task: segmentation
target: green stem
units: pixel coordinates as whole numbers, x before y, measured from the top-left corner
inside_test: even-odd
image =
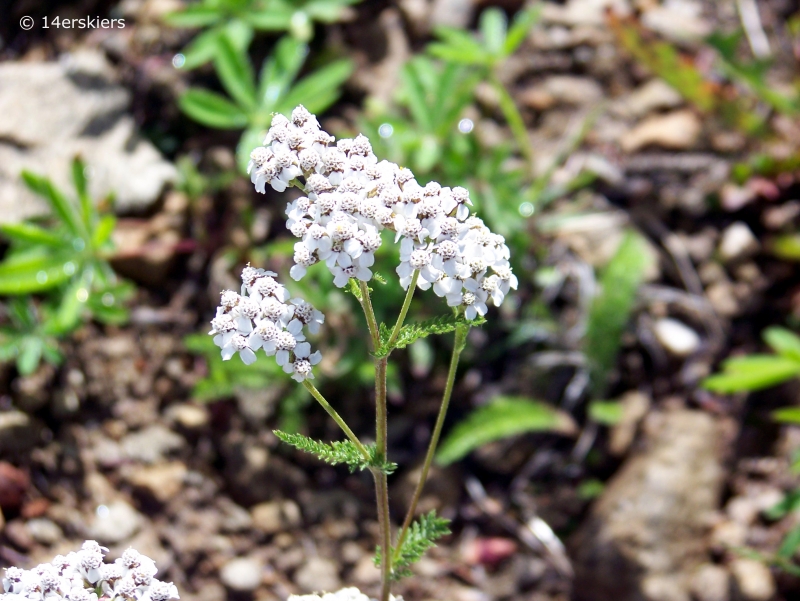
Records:
[[[375,481],[377,510],[379,522],[381,558],[381,592],[380,601],[389,601],[391,582],[391,529],[388,493],[388,479],[386,473],[373,468],[372,473]],[[388,453],[387,438],[388,423],[387,418],[387,391],[386,378],[388,362],[388,357],[375,359],[376,373],[376,448],[378,461],[386,461]],[[359,282],[362,298],[360,302],[366,318],[372,340],[373,350],[377,349],[380,344],[379,332],[376,319],[372,305],[369,289],[365,282]]]
[[[413,273],[399,316],[389,339],[387,347],[390,347],[397,338],[401,329],[410,306],[413,295],[416,288],[417,281],[420,273],[419,270],[415,270]]]
[[[525,160],[527,168],[526,170],[529,176],[533,177],[534,154],[524,121],[512,97],[504,85],[494,73],[490,71],[490,79],[491,83],[499,97],[499,106],[511,130],[519,149]]]
[[[371,301],[370,292],[367,283],[359,280],[359,285],[362,296],[360,303],[365,314],[373,345],[373,351],[377,350],[380,344],[380,340],[378,327]]]
[[[302,383],[304,386],[334,420],[346,435],[353,443],[366,460],[370,459],[368,451],[332,406],[327,401],[314,385],[308,380],[304,380]]]
[[[452,393],[459,360],[466,343],[466,338],[470,325],[460,325],[456,327],[454,346],[451,358],[447,380],[440,408],[432,435],[423,464],[422,471],[397,540],[392,561],[397,561],[400,550],[413,520],[419,500],[420,500],[439,440]]]

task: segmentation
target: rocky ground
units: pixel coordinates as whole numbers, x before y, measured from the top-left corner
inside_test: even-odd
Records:
[[[763,563],[746,550],[773,553],[798,517],[769,521],[763,514],[799,483],[789,467],[800,445],[800,428],[772,424],[769,411],[798,402],[796,382],[745,398],[715,396],[696,386],[727,354],[760,350],[762,327],[800,317],[797,267],[770,254],[769,240],[798,226],[800,186],[792,173],[731,184],[732,166],[758,149],[782,157],[797,155],[799,122],[776,114],[770,124],[778,134],[767,141],[751,141],[701,113],[622,51],[609,27],[605,10],[638,11],[644,26],[692,52],[699,47],[692,39],[739,23],[734,2],[570,0],[546,4],[541,22],[501,73],[522,109],[542,168],[564,149],[564,138],[601,106],[590,132],[555,177],[564,179],[588,163],[600,177],[591,187],[553,205],[529,233],[540,262],[565,274],[559,286],[538,287],[528,274],[520,293],[523,306],[538,294],[556,317],[560,331],[508,351],[501,357],[481,356],[489,337],[477,331],[453,404],[460,413],[495,392],[538,392],[573,413],[580,428],[575,436],[532,435],[486,446],[460,465],[436,472],[422,504],[454,519],[454,533],[415,567],[416,576],[397,587],[407,600],[764,601],[798,599],[800,580]],[[206,361],[185,349],[183,336],[205,329],[220,290],[229,286],[236,262],[228,251],[281,235],[279,199],[257,199],[244,181],[192,198],[174,189],[176,156],[188,152],[212,171],[232,166],[235,136],[199,128],[180,115],[173,100],[189,81],[170,61],[189,35],[160,25],[160,16],[177,5],[169,0],[128,0],[115,8],[104,3],[62,4],[64,14],[118,10],[132,25],[121,31],[21,32],[4,22],[0,29],[0,221],[16,221],[44,210],[19,184],[18,171],[33,168],[66,185],[68,158],[79,151],[93,167],[96,197],[114,189],[121,213],[115,267],[140,285],[129,326],[86,326],[66,344],[66,363],[19,378],[11,365],[0,366],[0,563],[33,566],[94,537],[118,554],[129,545],[152,557],[188,601],[284,599],[288,594],[354,585],[374,593],[380,575],[371,562],[377,528],[370,476],[321,465],[282,446],[272,433],[280,390],[241,394],[210,404],[193,401],[192,387],[207,373]],[[646,235],[657,265],[639,294],[633,322],[626,335],[611,394],[623,400],[624,418],[607,431],[584,419],[580,370],[569,362],[592,268],[608,261],[628,224]],[[351,119],[365,95],[391,97],[398,65],[424,42],[434,24],[472,25],[477,2],[384,0],[359,4],[348,22],[322,28],[329,43],[344,44],[360,65],[330,123]],[[417,377],[404,365],[406,379],[393,404],[392,454],[401,464],[391,495],[401,512],[434,417],[446,366]],[[792,2],[773,0],[758,4],[776,60],[776,85],[785,85],[796,49],[783,22],[798,9]],[[481,95],[482,135],[506,136],[491,92]],[[230,216],[252,205],[263,224],[259,240],[242,231]],[[344,416],[362,424],[365,396],[334,392]],[[323,413],[308,407],[308,430],[322,438],[337,437]],[[19,1],[8,9],[13,24],[34,7]],[[567,223],[556,219],[577,207],[592,213]],[[604,483],[596,500],[582,483]],[[509,10],[518,2],[496,2]]]

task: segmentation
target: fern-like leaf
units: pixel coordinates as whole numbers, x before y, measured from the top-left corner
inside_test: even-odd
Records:
[[[346,440],[329,443],[321,442],[299,434],[286,433],[275,429],[274,434],[281,440],[300,450],[314,455],[319,459],[331,465],[347,464],[351,472],[366,469],[375,469],[389,475],[396,470],[398,464],[384,460],[378,452],[375,444],[365,446],[369,457],[364,457],[352,441]]]
[[[423,515],[411,525],[404,540],[397,554],[393,548],[392,553],[396,558],[392,566],[391,580],[397,581],[412,574],[410,566],[421,558],[427,550],[435,546],[435,540],[451,533],[449,526],[450,520],[436,516],[436,512],[433,510],[427,514]],[[374,561],[376,566],[380,567],[382,560],[380,549],[378,547]]]
[[[417,340],[428,336],[447,333],[453,331],[459,326],[477,326],[486,323],[485,317],[479,316],[473,320],[468,320],[462,315],[444,315],[417,323],[407,324],[402,327],[395,341],[391,344],[388,343],[392,332],[382,323],[380,329],[380,346],[374,354],[378,358],[386,357],[394,349],[406,347]]]
[[[350,440],[335,441],[330,444],[314,440],[303,435],[286,433],[275,429],[274,434],[281,440],[300,450],[314,455],[319,459],[332,465],[341,464],[347,464],[351,472],[369,467],[369,462]]]

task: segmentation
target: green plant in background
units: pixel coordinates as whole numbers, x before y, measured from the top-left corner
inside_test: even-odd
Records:
[[[53,340],[67,335],[78,327],[84,318],[93,318],[104,323],[124,323],[129,317],[123,303],[132,294],[133,286],[118,279],[107,260],[114,249],[110,238],[117,221],[114,216],[100,211],[89,195],[83,162],[77,158],[72,165],[72,177],[76,192],[76,199],[69,198],[47,178],[24,171],[21,176],[28,187],[47,202],[52,212],[52,218],[42,225],[31,220],[16,224],[0,224],[0,233],[12,244],[0,264],[0,295],[20,297],[9,303],[8,314],[12,324],[0,333],[3,359],[16,358],[21,373],[31,373],[43,355],[50,362],[57,363],[59,357]],[[38,304],[28,297],[33,294],[44,294],[45,299]]]
[[[629,230],[624,236],[619,247],[600,276],[599,291],[592,301],[587,318],[587,328],[581,345],[590,376],[590,400],[587,410],[589,419],[601,425],[614,425],[623,416],[620,402],[602,400],[607,390],[611,373],[616,363],[624,330],[629,322],[638,290],[651,263],[651,258],[642,236]],[[553,432],[570,435],[576,431],[575,423],[569,415],[537,400],[525,397],[498,396],[482,407],[476,409],[454,427],[443,442],[437,457],[438,463],[447,464],[460,459],[473,450],[486,443],[529,432]]]
[[[489,81],[499,98],[499,106],[511,130],[519,150],[526,161],[528,170],[532,173],[533,161],[533,152],[522,117],[507,88],[498,76],[499,66],[515,52],[525,39],[530,29],[539,19],[542,6],[538,4],[518,12],[509,27],[504,11],[497,8],[489,8],[482,13],[479,23],[479,36],[451,27],[439,27],[434,31],[440,40],[429,45],[427,51],[434,56],[452,63],[465,65],[475,70],[482,79]]]
[[[273,362],[260,362],[249,367],[238,361],[223,361],[218,348],[205,332],[186,336],[183,340],[184,345],[188,351],[203,358],[206,364],[206,375],[195,383],[191,397],[198,402],[213,402],[233,398],[237,393],[246,394],[250,391],[263,390],[270,387],[281,387],[281,392],[278,408],[280,428],[290,431],[299,431],[303,429],[305,421],[302,411],[311,401],[311,397],[304,388],[289,385],[292,379]]]
[[[763,390],[783,383],[800,376],[800,337],[785,328],[771,327],[764,330],[762,336],[765,343],[773,350],[775,354],[755,354],[726,359],[722,365],[724,371],[706,378],[701,385],[711,391],[725,394]],[[792,560],[800,547],[800,525],[796,525],[786,535],[776,553],[772,555],[766,555],[750,549],[740,549],[742,553],[768,563],[796,576],[800,576],[800,567]],[[786,495],[784,499],[765,513],[766,519],[777,520],[789,514],[800,511],[800,487]],[[800,407],[785,407],[772,412],[772,418],[777,422],[800,426]],[[796,454],[791,470],[800,474],[800,454]]]
[[[72,328],[62,323],[57,309],[43,304],[37,305],[31,297],[11,297],[4,305],[10,325],[0,327],[0,362],[15,361],[19,373],[24,376],[34,372],[42,359],[53,365],[59,365],[64,358],[59,348],[58,339],[70,333]]]
[[[298,41],[307,42],[313,37],[313,21],[331,23],[341,19],[347,7],[354,4],[360,0],[202,0],[187,6],[183,10],[170,13],[163,18],[168,25],[178,28],[201,28],[206,29],[194,38],[182,51],[183,57],[180,67],[186,69],[195,68],[212,60],[219,52],[222,44],[226,42],[241,51],[246,51],[252,40],[255,31],[289,31]]]
[[[717,51],[717,66],[721,74],[741,88],[737,90],[732,90],[712,79],[695,64],[694,59],[683,54],[670,42],[652,39],[638,21],[632,18],[624,19],[610,17],[610,24],[620,44],[638,61],[647,67],[651,72],[665,81],[703,113],[718,115],[727,123],[749,135],[766,133],[767,113],[757,110],[757,103],[762,103],[771,109],[795,117],[800,111],[800,93],[789,94],[778,91],[767,81],[771,62],[767,60],[742,61],[737,55],[743,34],[740,30],[731,34],[714,33],[706,39],[707,45]]]
[[[279,39],[272,55],[264,61],[257,82],[253,66],[245,49],[239,48],[226,38],[221,38],[214,53],[214,65],[222,85],[229,97],[201,88],[190,88],[178,99],[181,110],[197,122],[210,127],[222,129],[245,129],[236,148],[237,165],[245,172],[252,150],[262,143],[273,114],[277,112],[286,112],[302,102],[311,111],[322,112],[338,99],[341,87],[353,70],[352,62],[345,59],[337,60],[297,80],[308,53],[308,45],[289,36]]]
[[[730,358],[722,363],[723,372],[706,378],[701,385],[710,391],[726,394],[738,392],[748,392],[760,390],[774,386],[800,376],[800,337],[788,330],[778,327],[769,327],[762,334],[765,343],[777,354],[756,354]]]
[[[435,459],[441,465],[447,465],[461,459],[473,450],[487,443],[517,435],[534,432],[554,432],[564,434],[573,434],[576,429],[573,419],[567,414],[539,401],[525,397],[497,396],[486,405],[476,409],[454,427],[442,443]]]

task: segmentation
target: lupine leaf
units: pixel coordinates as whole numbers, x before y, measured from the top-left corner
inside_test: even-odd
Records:
[[[404,540],[397,553],[392,548],[392,555],[396,557],[392,565],[391,580],[397,581],[412,574],[409,567],[420,559],[428,549],[434,547],[436,540],[451,533],[449,526],[450,520],[436,516],[436,512],[433,510],[427,514],[422,515],[412,523]],[[382,561],[382,555],[378,547],[374,561],[375,565],[380,566]]]
[[[26,244],[41,244],[53,247],[63,246],[67,243],[62,236],[57,235],[46,229],[31,223],[22,222],[14,224],[0,224],[0,232],[14,242]]]
[[[785,328],[775,327],[770,327],[765,330],[762,335],[764,340],[776,353],[795,360],[800,361],[800,337]]]
[[[74,235],[79,236],[85,233],[85,231],[73,204],[56,188],[48,178],[33,173],[29,171],[24,170],[21,175],[24,182],[32,191],[46,200],[55,214],[69,229]]]
[[[800,361],[780,355],[751,355],[726,360],[723,364],[723,372],[706,378],[701,384],[705,389],[721,393],[729,393],[760,390],[782,383],[794,377],[800,376]]]
[[[221,95],[201,88],[189,88],[179,99],[179,106],[183,112],[196,121],[206,126],[223,129],[237,129],[243,127],[247,124],[247,116],[240,108]]]
[[[468,320],[462,315],[457,316],[451,315],[444,315],[417,323],[407,324],[401,328],[396,340],[389,346],[389,340],[391,333],[388,327],[381,324],[380,332],[381,336],[380,346],[373,355],[379,358],[386,357],[393,349],[404,348],[419,339],[432,335],[444,334],[453,331],[460,325],[477,326],[486,323],[485,317],[479,316],[474,320]]]
[[[211,25],[223,18],[223,14],[221,10],[215,7],[200,4],[196,5],[191,5],[180,11],[169,13],[163,16],[163,19],[166,24],[176,28],[196,28]]]
[[[524,40],[530,30],[540,19],[543,5],[540,3],[519,12],[515,17],[508,31],[503,48],[503,53],[507,56],[511,55],[519,46]]]
[[[494,7],[485,10],[481,16],[479,25],[485,46],[487,51],[497,58],[502,51],[506,40],[507,32],[507,19],[504,13],[499,9]]]
[[[255,79],[252,65],[245,50],[237,48],[228,37],[223,35],[219,39],[216,53],[214,57],[214,64],[222,84],[226,91],[243,108],[247,110],[254,110],[257,104]]]

